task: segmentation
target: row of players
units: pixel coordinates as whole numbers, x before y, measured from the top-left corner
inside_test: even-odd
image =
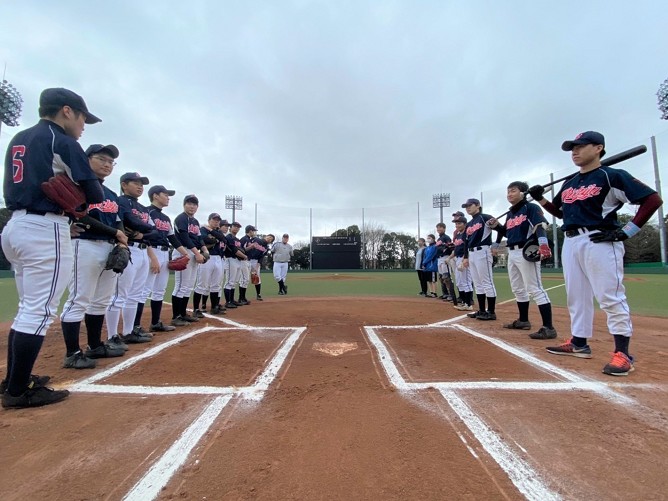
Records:
[[[63,367],[81,369],[96,367],[95,359],[123,356],[129,344],[150,342],[155,332],[168,332],[195,322],[204,317],[201,307],[210,298],[211,314],[222,315],[228,309],[251,304],[245,295],[253,274],[257,299],[261,300],[260,264],[276,238],[270,234],[263,239],[257,236],[257,229],[251,225],[245,226],[245,235],[238,237],[241,226],[238,222],[229,223],[216,213],[210,214],[204,226],[194,217],[200,204],[196,195],[185,195],[182,212],[173,221],[163,212],[176,192],[156,184],[148,190],[150,206],[146,207],[138,202],[150,180],[136,172],[122,174],[120,181],[121,192],[120,197],[102,182],[110,175],[119,155],[119,149],[113,145],[93,144],[86,151],[92,171],[97,175],[104,190],[103,202],[88,205],[88,214],[71,227],[74,262],[67,300],[60,318],[66,349]],[[161,319],[162,307],[168,281],[170,252],[187,257],[187,267],[176,272],[172,297],[172,325],[165,325]],[[282,241],[273,246],[276,277],[279,285],[279,295],[287,292],[285,278],[292,250],[286,233]],[[130,262],[121,275],[104,268],[110,250],[115,244],[129,246]],[[149,331],[140,326],[144,305],[150,297],[151,319]],[[86,326],[88,346],[87,350],[81,350],[79,336],[82,321]],[[188,304],[193,294],[193,315],[188,314]],[[103,322],[107,329],[107,341],[102,340]],[[221,304],[221,288],[225,303]],[[235,297],[237,287],[239,291],[237,301]]]

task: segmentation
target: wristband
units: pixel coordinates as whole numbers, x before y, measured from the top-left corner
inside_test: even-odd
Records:
[[[632,222],[628,222],[622,229],[622,230],[629,238],[632,237],[637,234],[640,230],[640,228]]]
[[[548,241],[547,237],[538,237],[538,241],[539,245],[548,245]]]

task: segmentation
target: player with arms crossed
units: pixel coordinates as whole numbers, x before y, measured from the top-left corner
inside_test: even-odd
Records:
[[[208,216],[207,225],[200,227],[202,240],[209,252],[210,258],[207,262],[200,265],[198,269],[197,278],[193,296],[193,316],[197,318],[205,318],[199,302],[206,304],[206,300],[210,295],[211,301],[211,314],[225,315],[225,308],[220,306],[220,294],[223,277],[223,267],[222,256],[224,252],[226,238],[225,234],[230,224],[217,213],[213,213]]]
[[[14,269],[19,300],[18,310],[8,336],[7,379],[1,383],[3,408],[33,407],[51,404],[65,399],[70,393],[66,390],[53,390],[45,386],[48,377],[30,376],[48,328],[54,318],[61,298],[70,278],[73,262],[69,222],[61,207],[46,197],[40,185],[59,173],[64,173],[82,188],[87,203],[101,203],[104,198],[102,187],[78,141],[84,131],[84,124],[96,124],[101,120],[89,112],[83,99],[72,91],[62,88],[49,88],[40,94],[39,121],[36,125],[17,134],[9,143],[5,161],[3,192],[7,208],[12,211],[12,216],[2,234],[2,250]]]
[[[510,323],[504,324],[503,328],[530,330],[529,313],[529,300],[533,299],[538,306],[542,321],[542,326],[538,331],[528,335],[533,339],[553,339],[557,337],[557,333],[552,324],[552,310],[549,298],[542,285],[540,261],[532,263],[523,257],[523,249],[528,240],[535,234],[538,239],[540,260],[552,257],[545,230],[547,222],[539,206],[528,202],[525,197],[529,187],[527,183],[515,180],[507,186],[507,200],[512,205],[504,224],[500,224],[494,217],[487,224],[498,232],[497,242],[492,246],[497,249],[503,237],[507,237],[508,259],[508,271],[511,287],[514,294],[519,312],[519,318]]]
[[[625,376],[634,370],[634,359],[629,353],[629,344],[633,329],[623,283],[624,240],[633,237],[663,203],[656,192],[623,170],[601,165],[600,159],[605,153],[605,137],[598,132],[588,131],[577,135],[575,139],[562,143],[562,150],[571,152],[573,162],[580,171],[564,182],[552,203],[543,198],[544,188],[539,185],[529,188],[529,194],[551,214],[563,219],[562,229],[565,234],[562,256],[572,338],[562,345],[546,348],[549,353],[591,359],[592,353],[586,341],[592,337],[594,313],[593,296],[606,313],[608,329],[614,340],[614,351],[611,361],[603,367],[603,373],[615,376]],[[624,203],[641,205],[632,221],[620,228],[616,214]]]

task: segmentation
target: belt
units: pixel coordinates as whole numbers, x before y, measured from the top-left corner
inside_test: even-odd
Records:
[[[26,214],[44,216],[48,214],[52,214],[60,216],[64,215],[64,212],[62,211],[57,212],[53,211],[42,211],[38,210],[26,209]]]
[[[472,252],[476,250],[482,250],[483,247],[482,246],[478,246],[476,247],[472,247],[468,249],[470,253],[471,252]]]
[[[594,227],[589,228],[585,227],[580,227],[582,228],[578,228],[570,230],[566,230],[564,233],[566,237],[570,238],[574,237],[588,233],[592,231],[597,231],[601,229],[602,228]]]
[[[139,248],[140,249],[145,249],[148,247],[147,244],[139,242],[128,242],[128,246],[135,246]]]
[[[110,239],[102,238],[96,239],[98,238],[77,238],[81,241],[87,241],[104,242],[112,244],[116,244],[118,242],[114,239]]]
[[[520,244],[508,246],[509,251],[510,250],[523,249],[526,242],[522,244]]]
[[[169,246],[165,246],[151,245],[152,248],[154,248],[158,249],[162,251],[167,251],[169,250]]]

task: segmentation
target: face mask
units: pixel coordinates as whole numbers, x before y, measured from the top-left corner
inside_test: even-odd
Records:
[[[428,244],[434,243],[434,240],[430,238],[431,239],[427,239],[427,243],[430,243]]]

